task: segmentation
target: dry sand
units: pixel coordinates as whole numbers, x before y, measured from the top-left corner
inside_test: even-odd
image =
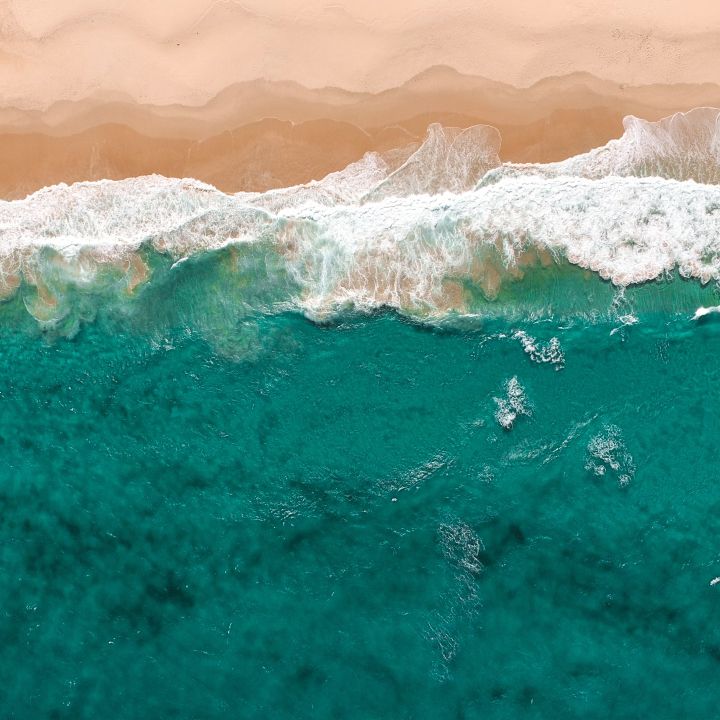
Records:
[[[466,73],[524,87],[544,78],[582,71],[620,83],[639,84],[720,82],[720,4],[712,0],[438,0],[155,0],[5,0],[0,7],[1,58],[0,91],[6,104],[30,108],[44,107],[58,100],[123,94],[132,100],[157,104],[203,104],[233,83],[260,79],[296,82],[311,88],[330,86],[370,93],[392,88],[431,66],[445,64]]]

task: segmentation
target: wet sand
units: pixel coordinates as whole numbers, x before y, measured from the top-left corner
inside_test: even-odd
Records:
[[[18,198],[49,184],[106,178],[117,179],[155,173],[169,176],[198,178],[228,192],[258,191],[306,182],[342,168],[369,151],[383,151],[422,141],[430,122],[460,128],[483,123],[498,128],[502,139],[500,159],[519,162],[546,162],[559,160],[601,145],[622,134],[622,118],[629,114],[653,120],[701,105],[720,106],[720,88],[714,85],[619,89],[615,85],[584,76],[554,78],[524,91],[439,69],[380,95],[356,95],[342,104],[327,102],[324,92],[296,91],[293,97],[281,96],[286,84],[266,84],[229,90],[203,107],[138,105],[133,103],[63,103],[44,112],[3,111],[0,121],[0,197]],[[274,115],[252,119],[253,113]]]

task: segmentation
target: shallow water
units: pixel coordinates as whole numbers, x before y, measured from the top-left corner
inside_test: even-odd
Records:
[[[720,322],[654,309],[624,321],[573,322],[551,318],[521,323],[494,320],[466,330],[415,325],[394,314],[349,315],[324,327],[295,314],[243,317],[220,338],[169,318],[160,333],[97,322],[82,325],[73,339],[45,338],[10,321],[2,329],[0,533],[0,716],[12,718],[264,717],[513,718],[713,717],[720,656],[720,587],[709,584],[720,573],[718,459]]]

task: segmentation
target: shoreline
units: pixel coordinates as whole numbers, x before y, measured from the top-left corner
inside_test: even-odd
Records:
[[[366,152],[384,152],[422,142],[431,123],[463,128],[483,124],[496,128],[501,137],[500,158],[502,162],[543,163],[559,161],[596,148],[623,134],[623,117],[633,115],[651,122],[698,106],[720,106],[720,85],[653,86],[626,88],[582,74],[550,79],[523,90],[437,67],[394,89],[376,95],[344,93],[344,103],[334,102],[342,90],[309,91],[287,83],[252,83],[235,85],[202,107],[144,105],[127,102],[98,103],[91,100],[53,105],[46,113],[0,109],[0,199],[17,199],[48,185],[102,179],[122,179],[150,174],[195,178],[227,192],[262,191],[315,181],[360,159]],[[281,95],[292,86],[293,96]]]

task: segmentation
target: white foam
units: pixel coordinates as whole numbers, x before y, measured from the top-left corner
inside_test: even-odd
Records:
[[[363,196],[362,202],[375,202],[387,197],[448,192],[462,192],[473,188],[489,169],[500,166],[499,154],[500,136],[496,129],[486,125],[478,125],[462,130],[455,128],[444,128],[438,124],[430,124],[425,142],[404,163]]]
[[[468,277],[482,284],[482,255],[495,251],[504,267],[515,267],[525,249],[541,248],[622,285],[652,280],[676,268],[682,275],[706,282],[720,277],[720,187],[652,178],[606,178],[594,181],[578,178],[513,178],[466,193],[387,198],[377,203],[332,206],[306,205],[299,211],[268,212],[241,196],[230,196],[192,180],[169,180],[155,176],[116,182],[106,181],[48,188],[21,201],[0,202],[0,258],[13,256],[21,266],[22,257],[39,246],[54,247],[70,260],[81,254],[108,259],[119,257],[146,241],[177,258],[231,243],[270,242],[285,259],[289,271],[305,290],[301,302],[310,312],[321,313],[348,302],[362,307],[382,305],[445,312],[447,304],[445,281],[448,276]]]
[[[516,420],[519,415],[531,416],[531,410],[524,389],[520,384],[515,375],[504,384],[505,393],[505,397],[501,398],[495,397],[493,399],[496,405],[495,417],[498,423],[506,430],[510,430],[513,426]]]
[[[513,333],[513,337],[519,340],[525,353],[529,356],[532,361],[540,364],[549,363],[557,366],[557,370],[564,366],[565,356],[557,337],[553,337],[546,343],[542,343],[521,329]]]
[[[708,307],[700,306],[695,312],[692,319],[697,320],[701,318],[710,314],[715,314],[720,313],[720,306],[712,306]]]
[[[623,119],[624,132],[621,138],[609,141],[606,145],[558,162],[544,164],[534,163],[508,163],[488,175],[484,182],[492,182],[504,177],[534,174],[545,177],[573,176],[595,179],[611,176],[661,177],[680,180],[693,180],[703,183],[720,183],[720,111],[716,108],[697,108],[685,113],[678,113],[654,122],[631,116]]]
[[[603,476],[611,471],[617,478],[620,485],[628,485],[635,473],[635,464],[631,454],[627,450],[620,428],[614,425],[609,425],[591,439],[587,448],[588,456],[585,468],[598,476]]]
[[[263,193],[242,193],[246,201],[274,212],[293,209],[297,210],[312,204],[326,206],[375,202],[385,198],[448,192],[458,193],[472,189],[488,170],[499,166],[500,135],[494,127],[478,125],[464,129],[445,127],[433,122],[428,128],[426,137],[421,144],[411,144],[385,153],[369,152],[360,160],[319,180],[296,186],[271,190]]]
[[[476,575],[483,570],[483,565],[480,559],[480,554],[486,550],[482,541],[469,525],[463,522],[452,523],[442,524],[439,528],[440,540],[445,556],[460,569]]]
[[[348,305],[364,309],[388,306],[425,317],[467,312],[465,286],[476,285],[492,298],[506,276],[519,276],[528,258],[561,259],[590,270],[622,287],[651,280],[677,269],[682,276],[706,282],[720,280],[720,186],[658,177],[618,177],[652,149],[653,157],[677,157],[692,150],[694,162],[717,155],[717,113],[705,110],[655,123],[626,122],[626,135],[615,143],[556,165],[506,167],[506,174],[493,170],[477,188],[477,176],[497,163],[497,132],[483,125],[460,132],[432,126],[424,143],[389,155],[372,154],[316,183],[262,193],[227,194],[196,180],[151,176],[119,181],[100,181],[48,187],[22,200],[0,203],[0,290],[10,287],[20,273],[31,283],[40,282],[46,271],[42,248],[53,248],[61,257],[52,270],[89,286],[102,263],[124,261],[145,242],[178,262],[198,252],[234,244],[250,246],[269,254],[299,290],[288,302],[318,318]],[[521,340],[533,359],[550,358],[554,350],[532,349],[533,339]]]

